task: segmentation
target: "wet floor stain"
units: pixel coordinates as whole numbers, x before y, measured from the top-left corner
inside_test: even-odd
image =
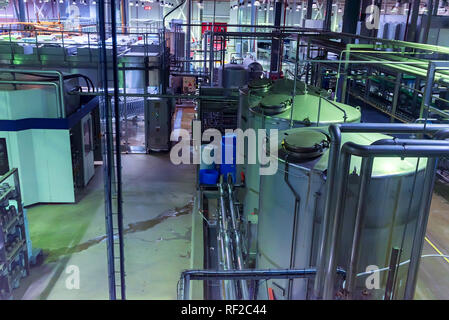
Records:
[[[191,213],[193,208],[193,198],[187,204],[181,207],[176,207],[163,212],[156,217],[148,220],[131,223],[122,231],[124,235],[145,231],[150,229],[170,218],[186,215]],[[106,240],[108,235],[102,235],[71,247],[66,247],[49,250],[44,250],[46,258],[46,262],[56,262],[60,257],[81,252],[89,248]],[[184,235],[174,232],[174,237],[172,237],[159,239],[159,241],[164,240],[174,240],[183,239],[190,240],[191,228]],[[114,239],[118,239],[118,234],[114,234]],[[149,239],[148,242],[152,242]]]

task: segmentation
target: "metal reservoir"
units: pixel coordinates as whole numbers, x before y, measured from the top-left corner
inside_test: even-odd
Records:
[[[231,63],[225,65],[218,69],[218,85],[223,88],[230,89],[234,88],[235,89],[246,85],[248,81],[248,70],[244,65],[240,64]]]
[[[326,177],[330,138],[324,128],[298,128],[281,132],[279,136],[278,170],[275,175],[260,177],[260,205],[257,238],[257,257],[256,268],[261,269],[307,268],[316,266],[316,258],[326,195]],[[353,299],[382,299],[385,290],[388,272],[381,272],[379,276],[380,289],[366,290],[365,279],[368,266],[388,267],[393,247],[400,248],[403,239],[401,262],[410,259],[411,249],[417,218],[420,197],[413,196],[412,192],[417,164],[417,158],[375,158],[370,182],[366,194],[365,218],[360,240],[360,255],[356,266],[357,277]],[[349,263],[360,182],[361,158],[352,157],[344,210],[344,216],[339,239],[341,248],[337,255],[338,266],[345,268]],[[268,287],[273,290],[276,299],[304,299],[311,298],[313,283],[311,279],[283,280],[269,280],[261,284],[259,290],[259,298],[267,298]],[[364,145],[369,145],[378,140],[392,137],[381,134],[342,133],[342,145],[349,141]],[[398,268],[395,296],[399,299],[403,293],[408,265],[404,264]],[[426,160],[421,158],[416,176],[415,196],[421,194]],[[341,286],[342,278],[335,281]]]
[[[314,126],[326,126],[333,123],[360,122],[361,113],[358,109],[348,105],[328,100],[329,92],[315,87],[307,86],[302,82],[297,81],[294,100],[292,96],[295,81],[287,79],[281,79],[273,82],[267,79],[257,79],[250,83],[247,89],[240,89],[240,95],[239,106],[241,115],[240,128],[244,130],[251,128],[255,129],[257,134],[257,129],[272,129],[285,130],[290,128],[290,117],[293,116],[292,127]],[[255,249],[255,227],[259,205],[259,187],[260,183],[259,164],[248,164],[248,152],[258,152],[254,150],[246,150],[244,155],[245,163],[239,169],[244,172],[246,186],[242,191],[240,197],[242,198],[244,219],[247,223],[246,235],[249,242],[248,247]]]

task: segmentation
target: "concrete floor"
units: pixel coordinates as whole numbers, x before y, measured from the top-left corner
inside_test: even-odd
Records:
[[[123,155],[124,224],[125,228],[125,256],[127,295],[128,299],[175,299],[177,283],[181,271],[190,267],[190,255],[191,211],[194,189],[194,166],[173,166],[169,159],[169,154]],[[31,269],[31,275],[23,280],[21,285],[14,293],[14,299],[108,299],[108,293],[102,168],[97,166],[96,174],[80,200],[76,204],[46,205],[38,205],[28,209],[30,232],[33,247],[42,248],[46,256],[45,262],[38,267]],[[78,266],[80,271],[80,288],[68,290],[65,283],[71,274],[65,272],[70,265]]]

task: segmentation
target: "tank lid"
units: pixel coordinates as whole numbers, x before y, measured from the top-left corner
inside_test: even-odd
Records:
[[[292,162],[296,162],[301,160],[305,160],[315,158],[321,155],[325,152],[329,145],[329,138],[324,132],[312,130],[310,131],[294,132],[286,135],[282,142],[281,147],[280,153],[283,159]]]
[[[259,107],[263,113],[269,115],[273,115],[281,113],[291,108],[292,104],[292,96],[285,94],[272,94],[266,96],[262,98],[260,102]]]

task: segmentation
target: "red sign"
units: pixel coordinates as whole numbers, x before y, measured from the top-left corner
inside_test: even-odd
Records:
[[[223,23],[217,22],[213,23],[211,22],[202,22],[202,34],[204,34],[206,30],[207,31],[211,31],[213,25],[213,32],[226,32],[227,30],[227,23]],[[222,44],[223,42],[219,39],[215,37],[215,41],[214,46],[215,49],[220,50],[222,49]],[[224,46],[226,49],[226,41],[224,41]]]
[[[144,6],[144,10],[150,10],[153,8],[150,6]]]

